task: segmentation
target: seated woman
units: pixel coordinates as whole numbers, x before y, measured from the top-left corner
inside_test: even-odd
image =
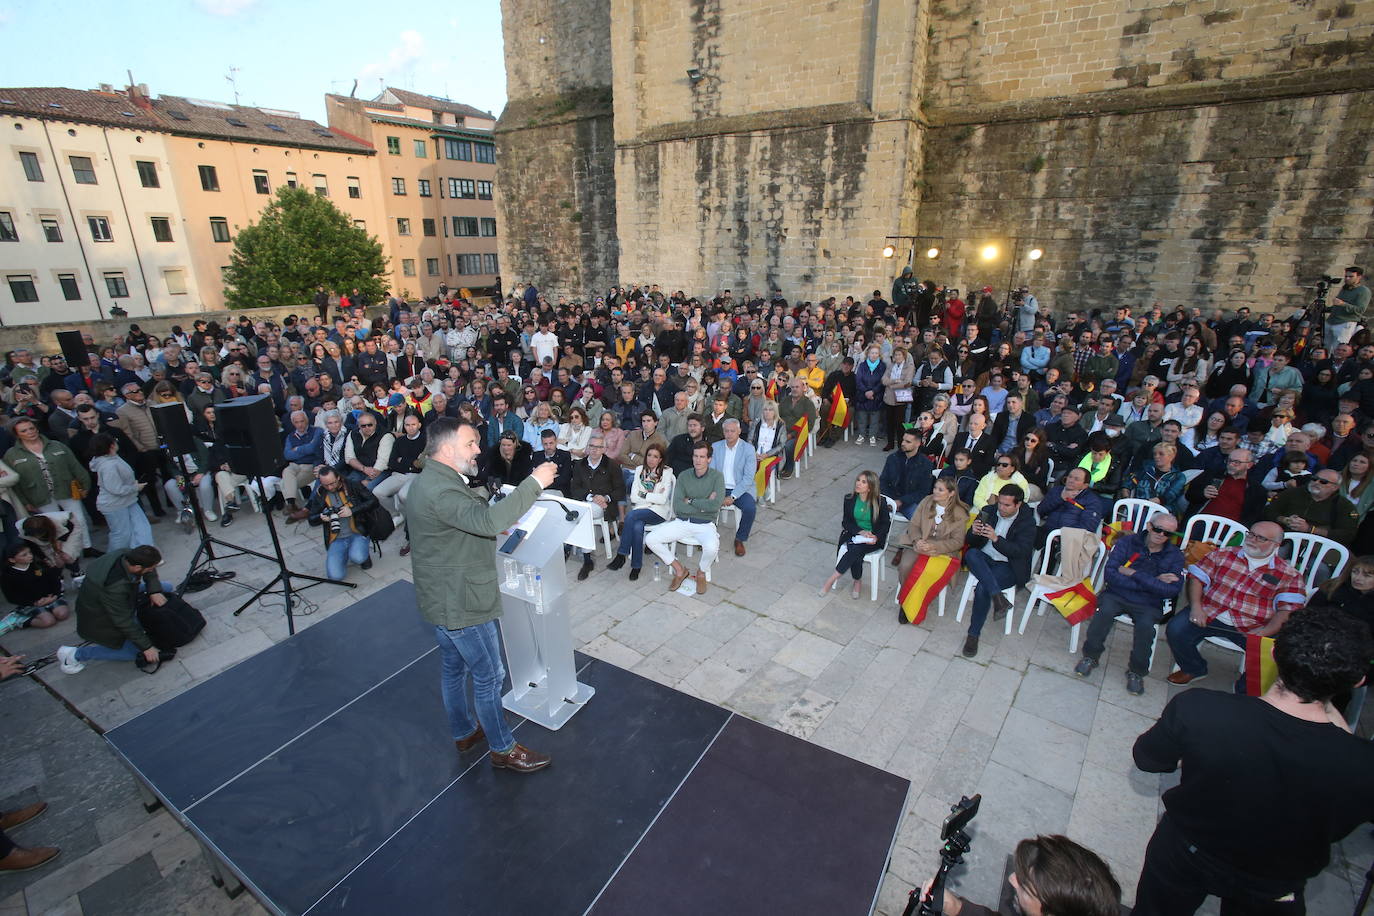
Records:
[[[587,444],[591,435],[590,419],[584,408],[580,406],[574,405],[569,409],[567,422],[561,425],[559,429],[558,447],[569,452],[573,458],[583,458],[586,454]]]
[[[623,567],[628,555],[631,568],[629,575],[631,581],[637,580],[641,572],[646,527],[663,523],[671,516],[672,494],[675,476],[666,462],[666,451],[658,442],[652,442],[645,448],[644,463],[636,469],[627,495],[630,508],[623,521],[617,556],[608,564],[608,569],[617,570]]]
[[[34,550],[31,544],[22,540],[9,547],[0,570],[0,591],[15,607],[9,614],[0,619],[0,633],[24,627],[47,628],[67,619],[71,612],[63,594],[62,569],[49,564],[41,552]]]
[[[1181,471],[1174,467],[1176,447],[1169,443],[1159,442],[1153,448],[1153,460],[1147,463],[1138,471],[1130,475],[1124,485],[1124,495],[1139,499],[1149,500],[1165,507],[1170,512],[1182,518],[1185,507],[1184,497],[1186,482]]]
[[[847,570],[853,578],[852,597],[857,598],[861,593],[864,557],[885,545],[891,521],[889,505],[880,495],[877,473],[865,469],[856,479],[853,492],[843,499],[842,530],[839,542],[839,554],[834,572],[818,592],[824,597],[836,584]]]
[[[1030,484],[1020,471],[1020,461],[1016,451],[997,457],[993,468],[981,478],[974,493],[973,506],[978,508],[995,503],[999,492],[1003,486],[1009,483],[1017,484],[1025,492],[1030,493]]]
[[[1042,495],[1049,487],[1050,458],[1046,441],[1046,433],[1043,427],[1035,427],[1023,437],[1022,448],[1015,452],[1018,456],[1021,474],[1031,485],[1039,490]],[[1034,498],[1034,490],[1027,490],[1029,500]]]
[[[899,589],[919,555],[960,557],[969,521],[969,508],[959,500],[955,482],[950,478],[940,478],[935,481],[932,493],[919,503],[906,527],[898,538],[898,551],[892,562],[899,567]]]
[[[1307,607],[1314,611],[1345,613],[1359,621],[1374,632],[1374,556],[1359,556],[1353,559],[1342,575],[1322,585]],[[1374,665],[1371,666],[1365,680],[1353,689],[1333,698],[1333,704],[1341,710],[1346,720],[1353,728],[1358,726],[1360,715],[1365,702],[1370,677],[1374,677]]]
[[[754,446],[758,459],[781,454],[787,442],[787,435],[778,414],[777,402],[768,400],[763,403],[760,417],[751,424],[748,439],[749,443]]]

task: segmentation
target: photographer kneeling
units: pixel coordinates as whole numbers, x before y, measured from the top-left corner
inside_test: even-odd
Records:
[[[1018,842],[1014,855],[1014,870],[1009,879],[1015,895],[1015,912],[1020,916],[1119,916],[1121,891],[1106,862],[1094,852],[1061,835],[1040,836]],[[944,916],[994,916],[998,911],[973,903],[945,890],[943,896]],[[928,881],[920,893],[923,898],[931,885]]]
[[[366,569],[371,569],[369,517],[378,504],[376,497],[364,485],[343,477],[335,467],[323,465],[318,469],[319,486],[307,503],[309,525],[322,526],[326,553],[326,577],[339,581],[345,577],[349,562]]]

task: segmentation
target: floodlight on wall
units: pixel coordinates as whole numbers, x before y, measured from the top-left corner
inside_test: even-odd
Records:
[[[990,244],[983,247],[980,252],[981,258],[985,261],[991,261],[998,258],[1000,251],[997,245]]]
[[[687,69],[686,73],[687,77],[692,84],[695,84],[701,81],[705,75],[700,68],[692,67]]]
[[[893,245],[889,244],[882,249],[882,256],[885,258],[892,258],[895,253],[895,248]]]
[[[1041,259],[1044,253],[1042,249],[1038,248],[1032,248],[1028,253],[1028,258],[1033,261],[1037,261]]]
[[[926,252],[926,257],[932,260],[937,259],[941,253],[939,247],[931,247]]]

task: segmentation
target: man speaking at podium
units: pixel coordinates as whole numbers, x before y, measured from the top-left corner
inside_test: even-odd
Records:
[[[465,753],[487,738],[491,765],[523,773],[539,770],[551,763],[551,757],[518,744],[505,720],[500,693],[505,673],[495,623],[501,611],[494,552],[496,535],[514,524],[554,481],[558,466],[546,461],[502,501],[490,506],[468,483],[475,473],[482,443],[475,427],[452,418],[439,418],[427,429],[426,461],[406,500],[405,513],[410,532],[412,572],[421,614],[434,628],[441,653],[443,697],[458,752]],[[466,679],[471,673],[476,715],[475,723],[466,698]]]

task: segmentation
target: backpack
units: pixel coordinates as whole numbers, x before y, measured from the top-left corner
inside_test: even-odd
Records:
[[[174,650],[191,642],[205,626],[206,622],[201,613],[178,595],[163,593],[167,601],[161,606],[153,605],[146,595],[140,596],[137,612],[138,621],[156,647],[161,650]]]

